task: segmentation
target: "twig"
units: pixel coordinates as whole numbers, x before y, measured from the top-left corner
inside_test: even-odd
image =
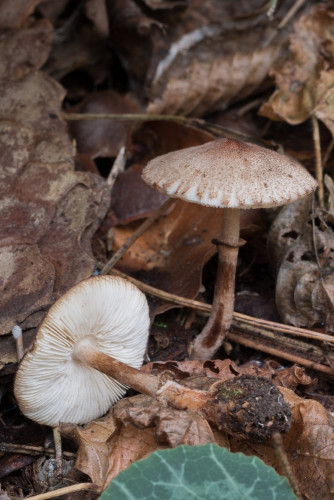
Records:
[[[62,443],[60,431],[59,427],[57,426],[58,427],[53,427],[53,432],[54,442],[56,453],[55,458],[56,462],[56,466],[55,470],[56,474],[56,477],[61,478],[62,476]]]
[[[51,448],[47,448],[40,446],[21,445],[17,444],[7,443],[0,442],[0,451],[2,452],[15,453],[31,455],[49,455],[53,456],[56,454],[56,450]],[[70,459],[75,459],[77,455],[75,453],[63,451],[63,456]]]
[[[78,483],[78,484],[62,488],[33,496],[28,498],[31,500],[46,500],[51,498],[55,498],[60,496],[85,490],[91,490],[95,491],[99,493],[101,490],[96,484],[92,483]]]
[[[235,321],[261,327],[272,332],[274,330],[292,335],[304,337],[330,343],[334,343],[334,337],[329,335],[314,331],[283,324],[257,318],[240,313],[234,312],[233,316]],[[114,268],[111,272],[130,281],[143,291],[147,293],[158,297],[162,299],[182,306],[191,308],[200,311],[210,313],[211,309],[211,305],[203,302],[181,297],[159,289],[140,281]]]
[[[115,113],[109,114],[111,113],[64,113],[59,114],[63,119],[69,121],[94,120],[106,120],[129,121],[169,121],[176,122],[210,131],[219,135],[227,135],[225,136],[260,144],[265,146],[266,142],[247,135],[207,121],[202,119],[175,115],[170,115],[139,113],[132,114],[130,113],[119,114]]]
[[[287,352],[282,349],[283,346],[279,347],[276,347],[272,345],[266,345],[258,336],[254,339],[249,339],[245,333],[245,331],[241,334],[233,332],[228,332],[227,339],[255,350],[263,352],[279,358],[285,359],[290,362],[302,365],[314,370],[316,370],[329,376],[332,377],[334,376],[334,371],[331,367],[315,362],[304,357],[293,354],[291,352]],[[270,339],[271,343],[277,342],[277,339]]]
[[[298,481],[293,471],[288,458],[286,451],[285,452],[282,436],[279,432],[275,432],[272,437],[275,452],[281,467],[284,474],[288,480],[294,492],[298,499],[302,499],[303,497],[301,493]]]
[[[100,274],[107,274],[115,265],[122,257],[127,250],[146,230],[149,226],[173,204],[175,200],[169,197],[155,212],[140,225],[113,256],[105,265],[102,269]]]
[[[312,199],[312,208],[311,206],[312,214],[312,220],[311,218],[312,226],[312,240],[314,252],[318,268],[320,275],[322,275],[322,269],[319,257],[316,239],[316,235],[315,230],[316,230],[315,221],[315,197],[313,192]]]
[[[317,332],[256,318],[239,313],[234,312],[233,316],[232,329],[243,330],[242,335],[233,331],[228,333],[227,338],[233,341],[251,348],[270,354],[324,373],[330,376],[334,376],[334,371],[331,367],[324,365],[313,359],[294,354],[297,350],[304,352],[310,357],[315,357],[320,361],[324,356],[322,350],[312,345],[312,352],[309,353],[310,345],[303,344],[299,341],[294,341],[288,337],[283,337],[282,333],[306,338],[310,338],[329,343],[334,343],[334,337]],[[118,270],[113,269],[111,273],[120,276],[130,281],[143,291],[167,301],[183,306],[209,313],[211,309],[211,305],[202,302],[180,297],[158,289],[133,278]],[[284,347],[289,349],[291,352],[285,352]],[[282,345],[278,349],[275,344]]]
[[[107,179],[106,181],[110,189],[111,190],[119,174],[120,173],[124,171],[126,160],[126,156],[125,147],[122,147],[119,152],[114,162]]]
[[[305,0],[296,0],[295,2],[284,17],[280,23],[278,27],[278,29],[282,29],[290,20],[295,14],[303,4]]]
[[[320,207],[324,207],[324,192],[322,164],[321,153],[320,133],[318,120],[313,113],[312,118],[313,137],[315,153],[316,167],[316,177],[318,184],[318,195],[319,203]]]

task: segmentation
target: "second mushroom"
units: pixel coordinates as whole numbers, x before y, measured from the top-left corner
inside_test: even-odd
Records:
[[[211,358],[220,347],[231,324],[234,304],[235,277],[239,247],[244,243],[239,237],[240,227],[240,209],[272,207],[290,203],[313,192],[317,188],[317,183],[304,167],[294,160],[277,152],[249,143],[227,138],[222,138],[205,144],[176,151],[157,157],[148,163],[143,172],[143,177],[146,182],[169,196],[212,207],[222,208],[222,230],[216,242],[218,246],[218,267],[211,315],[204,329],[195,340],[190,358],[203,360]]]

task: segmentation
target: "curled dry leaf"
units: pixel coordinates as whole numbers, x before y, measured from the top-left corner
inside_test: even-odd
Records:
[[[327,330],[334,331],[333,315],[334,299],[334,234],[331,223],[332,215],[326,211],[317,210],[313,224],[310,212],[310,204],[306,199],[283,208],[277,216],[270,231],[268,239],[278,270],[276,289],[276,301],[279,312],[284,322],[299,326],[311,326],[317,323],[324,323]]]
[[[334,78],[333,57],[334,37],[333,33],[334,21],[334,10],[332,4],[324,2],[313,6],[294,23],[294,31],[290,38],[290,48],[288,57],[283,62],[278,64],[272,73],[276,80],[277,89],[267,102],[261,107],[260,114],[268,117],[273,120],[284,120],[291,124],[299,124],[306,120],[311,114],[315,114],[330,130],[334,136],[333,108],[334,104],[334,94],[333,90]]]
[[[273,379],[274,383],[278,385],[289,389],[294,390],[300,385],[308,387],[317,383],[317,379],[312,379],[306,372],[305,368],[297,365],[293,365],[293,366],[277,371]]]

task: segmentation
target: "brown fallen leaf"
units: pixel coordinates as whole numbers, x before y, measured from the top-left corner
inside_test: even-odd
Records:
[[[276,66],[272,73],[276,80],[277,89],[266,103],[261,107],[260,114],[268,117],[273,120],[284,120],[291,124],[300,124],[313,114],[322,120],[334,136],[333,108],[334,100],[333,84],[334,80],[333,59],[333,37],[334,15],[333,6],[328,2],[311,6],[294,24],[294,31],[290,38],[290,49],[287,58]]]
[[[306,374],[306,369],[297,365],[292,366],[276,372],[273,380],[277,385],[293,390],[295,390],[298,386],[309,387],[316,384],[317,380]]]
[[[0,103],[1,120],[0,161],[1,182],[0,203],[0,284],[2,301],[0,308],[0,335],[7,334],[18,321],[23,328],[33,328],[38,324],[50,304],[69,287],[92,273],[96,263],[91,251],[91,238],[106,211],[109,201],[109,191],[102,179],[88,173],[74,172],[74,151],[65,123],[58,118],[65,92],[59,84],[37,69],[48,57],[52,32],[48,21],[33,22],[21,31],[8,31],[0,43],[0,51],[3,64],[9,63],[8,72],[1,72],[0,87],[3,98]],[[17,58],[7,52],[20,43],[24,45]],[[4,361],[11,357],[2,352]]]
[[[278,6],[273,20],[269,20],[262,5],[255,1],[239,4],[237,10],[233,1],[203,3],[197,0],[190,3],[184,3],[184,8],[179,8],[171,13],[169,9],[158,11],[149,3],[150,10],[131,0],[125,2],[108,2],[110,24],[111,44],[138,85],[144,85],[149,102],[147,109],[148,113],[163,113],[200,116],[208,112],[226,108],[228,104],[245,98],[253,93],[264,84],[273,62],[278,59],[286,38],[286,30],[280,30],[273,43],[267,43],[288,7],[284,4]]]
[[[334,262],[333,258],[334,236],[331,224],[332,214],[323,210],[318,209],[315,214],[316,218],[313,224],[309,205],[306,200],[300,203],[287,206],[279,213],[274,222],[268,238],[269,246],[272,250],[272,256],[277,259],[275,263],[278,269],[276,288],[276,301],[278,310],[284,322],[299,326],[312,326],[317,323],[324,323],[326,330],[334,331],[333,315],[334,299]]]

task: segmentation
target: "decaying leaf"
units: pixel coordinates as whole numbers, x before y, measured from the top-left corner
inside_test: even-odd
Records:
[[[37,69],[47,58],[53,33],[50,23],[46,20],[33,23],[20,32],[7,32],[0,42],[0,52],[2,56],[2,64],[8,64],[8,71],[1,71],[0,86],[2,97],[0,105],[1,120],[0,163],[1,178],[0,205],[0,282],[1,291],[0,322],[0,335],[8,333],[17,322],[24,328],[32,328],[38,324],[50,304],[72,285],[91,274],[94,269],[95,261],[90,248],[90,240],[108,206],[109,194],[103,179],[85,172],[74,172],[74,149],[67,131],[66,124],[58,118],[65,91],[59,84]],[[20,44],[19,56],[13,63],[11,50]],[[4,360],[8,358],[4,352]]]
[[[334,95],[333,86],[334,80],[333,57],[334,37],[333,33],[334,23],[334,9],[330,2],[324,2],[313,6],[294,23],[294,32],[290,38],[290,50],[287,59],[278,65],[273,72],[278,88],[266,103],[261,108],[260,113],[274,120],[284,120],[291,124],[300,124],[313,114],[324,122],[334,136],[334,129],[333,115]]]
[[[279,312],[284,322],[299,326],[312,326],[317,323],[324,323],[327,330],[334,331],[333,314],[334,297],[333,293],[334,275],[334,235],[331,222],[332,216],[329,212],[317,210],[313,222],[310,210],[310,200],[303,200],[283,208],[276,218],[269,233],[268,241],[278,270],[276,289],[276,301]]]
[[[141,9],[139,4],[129,0],[125,2],[108,2],[112,45],[135,80],[145,85],[149,103],[147,110],[151,113],[164,113],[200,116],[208,112],[226,108],[230,103],[245,98],[261,87],[265,80],[274,61],[278,59],[287,36],[285,30],[281,30],[276,36],[274,42],[269,43],[277,25],[288,7],[284,3],[278,8],[274,20],[269,20],[261,3],[255,0],[239,4],[237,10],[233,1],[218,2],[214,1],[206,5],[197,0],[189,3],[184,2],[184,8],[176,9],[172,14],[167,10],[158,16],[156,10]]]

